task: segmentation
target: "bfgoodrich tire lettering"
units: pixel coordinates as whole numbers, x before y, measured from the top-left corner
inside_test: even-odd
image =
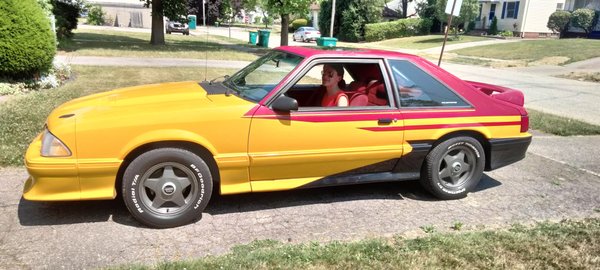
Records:
[[[212,177],[208,166],[204,160],[193,153],[186,150],[174,148],[164,148],[149,151],[140,155],[130,163],[124,173],[122,191],[124,201],[127,207],[136,220],[150,227],[163,228],[181,226],[197,220],[201,215],[211,196],[212,188]]]
[[[421,184],[435,196],[441,199],[458,199],[464,197],[477,186],[483,174],[485,162],[485,157],[483,149],[480,143],[476,139],[469,137],[456,137],[447,140],[439,144],[427,155],[421,176]]]

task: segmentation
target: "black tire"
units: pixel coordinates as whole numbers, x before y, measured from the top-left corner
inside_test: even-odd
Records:
[[[295,36],[294,34],[292,37],[293,41],[296,41]]]
[[[479,141],[471,137],[455,137],[442,142],[433,148],[427,156],[425,160],[421,175],[421,185],[439,199],[458,199],[463,198],[476,187],[482,177],[485,163],[485,156],[484,151]]]
[[[136,220],[150,227],[159,228],[166,228],[184,225],[195,221],[201,217],[202,212],[208,203],[212,193],[212,176],[206,162],[200,157],[189,151],[176,148],[163,148],[149,151],[140,155],[132,161],[126,169],[123,178],[122,192],[125,205]]]

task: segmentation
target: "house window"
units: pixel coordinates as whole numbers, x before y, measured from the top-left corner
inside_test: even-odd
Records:
[[[557,3],[556,11],[557,10],[563,10],[563,3]]]
[[[503,14],[502,18],[512,18],[516,19],[518,16],[519,1],[516,2],[505,2],[504,5],[503,10]]]

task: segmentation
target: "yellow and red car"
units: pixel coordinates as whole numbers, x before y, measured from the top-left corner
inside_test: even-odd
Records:
[[[26,165],[30,176],[25,185],[23,195],[26,200],[49,201],[114,199],[120,193],[133,216],[142,223],[154,227],[171,227],[190,223],[200,217],[214,189],[223,194],[230,194],[388,181],[419,180],[426,189],[441,199],[464,198],[479,182],[483,173],[523,159],[532,138],[528,131],[528,114],[523,107],[524,97],[520,91],[482,83],[463,81],[420,57],[388,51],[332,48],[278,47],[221,82],[179,82],[125,88],[72,100],[55,109],[48,118],[45,130],[32,142],[26,154]],[[342,88],[349,99],[349,107],[320,107],[324,92],[321,83],[321,70],[325,64],[336,64],[344,69]]]

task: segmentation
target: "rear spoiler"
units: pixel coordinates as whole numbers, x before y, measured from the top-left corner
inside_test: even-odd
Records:
[[[518,90],[500,86],[494,85],[478,82],[468,81],[464,81],[466,82],[479,90],[484,93],[496,99],[500,100],[523,107],[524,105],[524,96],[522,92]]]

